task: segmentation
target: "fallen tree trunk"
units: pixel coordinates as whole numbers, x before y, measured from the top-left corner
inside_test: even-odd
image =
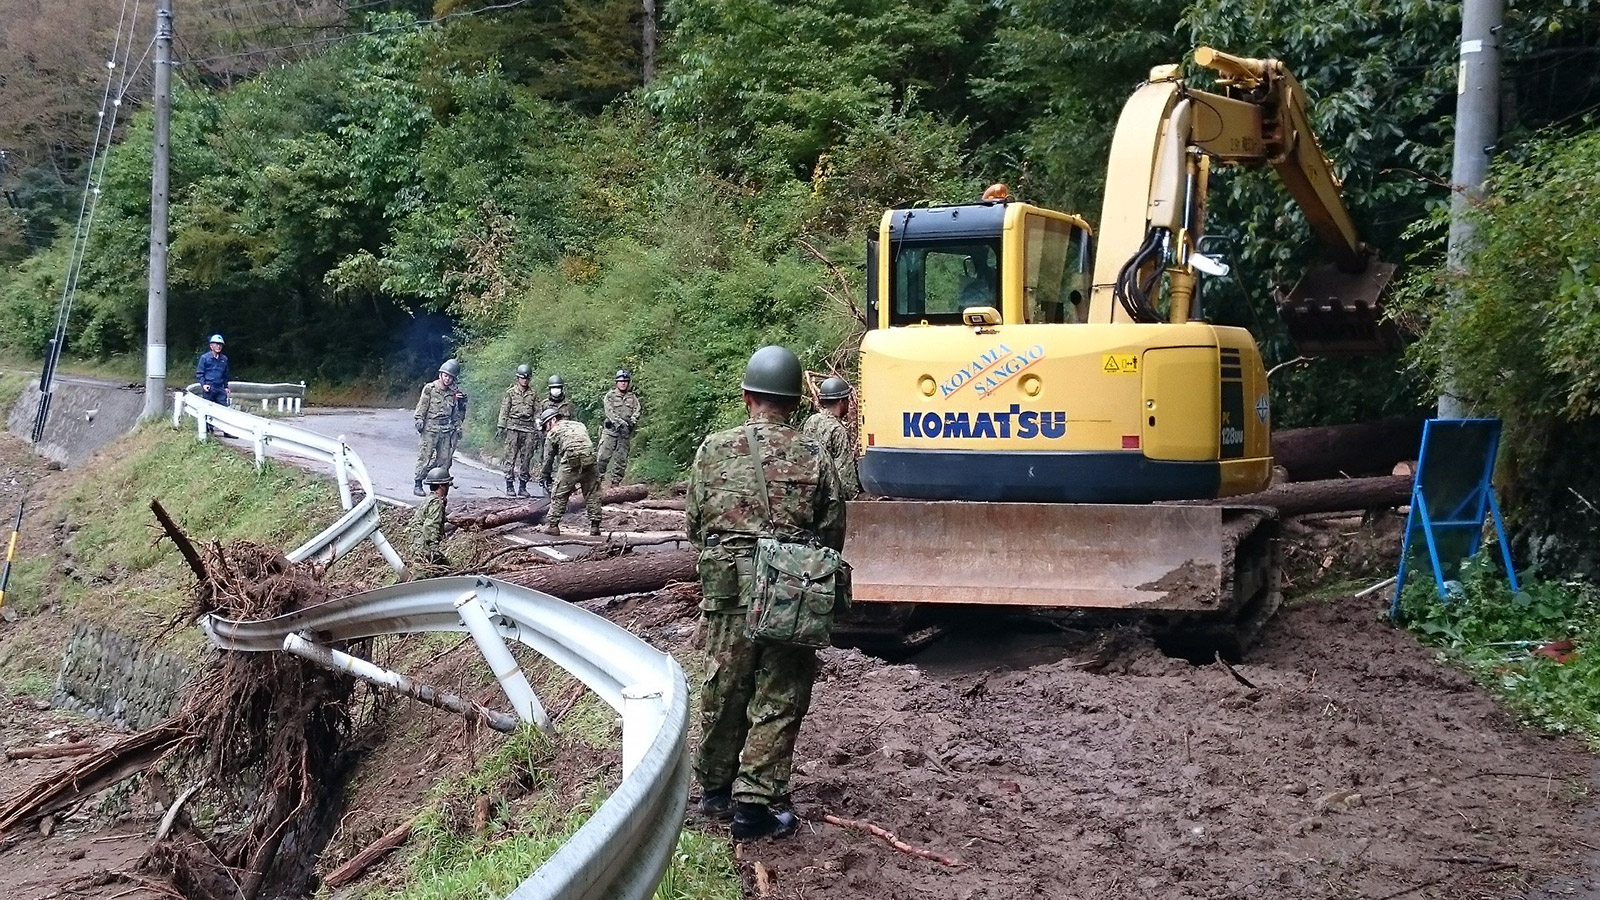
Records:
[[[6,749],[4,756],[9,760],[29,759],[46,759],[85,755],[96,751],[98,747],[94,742],[79,742],[63,744],[18,747]]]
[[[686,501],[680,497],[671,499],[646,499],[638,501],[635,506],[640,509],[665,510],[674,510],[681,511],[686,508]]]
[[[1385,476],[1359,479],[1334,479],[1283,484],[1262,492],[1205,501],[1201,505],[1262,506],[1276,508],[1283,517],[1313,513],[1388,508],[1404,505],[1410,501],[1412,480],[1410,476]]]
[[[549,497],[544,497],[522,504],[475,516],[450,516],[447,521],[456,527],[471,530],[486,530],[514,523],[540,524],[544,522],[550,503]],[[643,500],[649,495],[645,485],[627,485],[603,491],[601,498],[603,504],[612,505]],[[581,492],[575,492],[574,497],[581,498]]]
[[[181,717],[132,735],[94,753],[74,766],[40,780],[0,810],[0,835],[20,825],[30,822],[112,785],[152,764],[181,741],[192,737]]]
[[[497,576],[503,580],[546,593],[571,602],[658,590],[671,582],[696,580],[696,552],[691,550],[655,553],[631,554],[604,560],[540,566],[534,569],[504,573]]]
[[[1274,431],[1271,437],[1271,448],[1275,465],[1286,468],[1292,483],[1352,476],[1388,475],[1397,463],[1418,458],[1421,438],[1422,421],[1409,419],[1387,419],[1375,422]]]

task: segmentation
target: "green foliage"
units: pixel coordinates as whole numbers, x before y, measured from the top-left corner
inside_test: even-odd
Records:
[[[1464,666],[1527,721],[1552,732],[1579,734],[1600,748],[1600,630],[1600,593],[1590,582],[1530,582],[1515,594],[1495,564],[1493,554],[1484,552],[1464,564],[1460,582],[1449,583],[1451,598],[1442,601],[1431,578],[1415,578],[1402,593],[1401,615],[1409,628]],[[1577,646],[1568,659],[1560,660],[1533,651],[1556,641],[1571,641]]]
[[[1600,515],[1588,503],[1600,495],[1600,476],[1578,449],[1600,436],[1600,239],[1600,130],[1568,138],[1552,136],[1525,145],[1515,159],[1502,160],[1491,172],[1488,196],[1469,213],[1475,226],[1474,249],[1459,272],[1441,263],[1415,271],[1404,285],[1402,311],[1430,322],[1427,334],[1412,350],[1412,359],[1440,391],[1448,383],[1479,410],[1505,418],[1504,499],[1520,536],[1519,557],[1547,572],[1600,572]]]

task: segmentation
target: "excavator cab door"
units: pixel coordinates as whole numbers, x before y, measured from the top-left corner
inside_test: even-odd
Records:
[[[1369,258],[1364,270],[1357,273],[1344,271],[1331,263],[1311,267],[1290,291],[1273,290],[1277,309],[1301,355],[1313,357],[1347,357],[1390,353],[1402,349],[1403,341],[1399,326],[1385,314],[1384,301],[1397,266]]]

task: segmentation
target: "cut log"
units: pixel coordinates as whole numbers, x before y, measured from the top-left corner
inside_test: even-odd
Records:
[[[1284,484],[1259,493],[1202,501],[1202,505],[1263,506],[1276,508],[1283,517],[1312,513],[1390,508],[1404,505],[1410,501],[1412,480],[1409,476],[1383,476],[1357,479],[1334,479]]]
[[[1275,464],[1288,470],[1290,481],[1297,482],[1353,476],[1388,475],[1397,463],[1418,458],[1423,422],[1410,419],[1387,419],[1375,422],[1283,430],[1272,433],[1271,446]]]
[[[447,519],[449,523],[463,529],[474,530],[487,530],[514,523],[540,524],[544,522],[550,503],[549,498],[541,498],[485,514],[470,516],[452,516]],[[645,485],[627,485],[603,491],[601,498],[603,504],[610,505],[633,502],[645,499],[649,495]],[[575,498],[582,498],[581,492],[575,492]]]
[[[664,510],[674,510],[681,511],[686,509],[686,501],[680,497],[670,499],[645,499],[634,503],[635,507],[641,509]]]
[[[691,550],[630,554],[611,559],[542,566],[524,571],[503,573],[497,576],[503,580],[546,593],[571,602],[658,590],[671,582],[693,581],[696,577],[696,553]]]
[[[98,748],[94,742],[79,742],[64,744],[18,747],[6,749],[4,756],[10,760],[29,759],[46,759],[70,756],[80,756],[95,752]]]

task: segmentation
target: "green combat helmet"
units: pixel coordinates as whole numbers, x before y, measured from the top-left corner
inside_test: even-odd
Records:
[[[430,486],[443,485],[449,485],[453,484],[453,480],[450,474],[448,467],[440,466],[436,466],[428,471],[423,480],[423,484]]]
[[[541,430],[545,429],[549,422],[554,419],[560,414],[556,408],[548,408],[539,413],[537,420],[539,426]]]
[[[819,389],[819,398],[824,401],[833,401],[849,398],[852,390],[850,384],[843,378],[836,376],[831,376],[822,382]]]
[[[461,364],[456,360],[452,358],[445,361],[439,368],[439,372],[450,375],[452,378],[459,379],[461,371]]]
[[[797,356],[787,348],[779,345],[770,345],[758,349],[749,360],[741,387],[749,392],[789,398],[799,398],[802,394],[803,369]]]
[[[527,378],[531,376],[531,367],[525,363],[517,366],[515,373],[516,377],[523,378]]]

